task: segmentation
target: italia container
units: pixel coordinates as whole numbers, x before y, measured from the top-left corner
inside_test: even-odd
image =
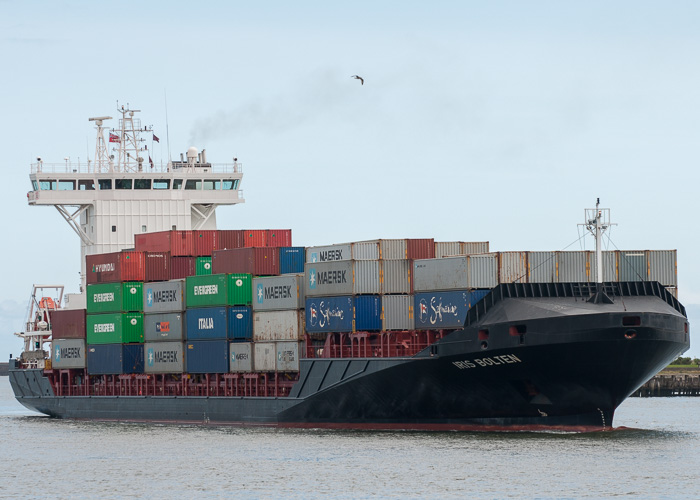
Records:
[[[303,273],[304,271],[305,255],[305,247],[279,247],[279,257],[280,261],[279,270],[279,274],[290,274]]]
[[[85,339],[86,335],[86,309],[77,309],[69,310],[65,309],[63,310],[54,310],[50,312],[50,328],[52,332],[52,337],[60,339]]]
[[[143,313],[110,313],[106,314],[87,314],[87,341],[88,345],[97,344],[126,343],[139,343],[144,341],[144,334]]]
[[[243,241],[244,247],[267,247],[267,230],[243,230]]]
[[[361,331],[377,331],[382,329],[382,303],[381,296],[377,295],[361,295],[355,297],[355,322],[356,330]]]
[[[275,370],[281,372],[298,372],[300,363],[300,354],[302,350],[300,342],[276,342],[275,347],[276,355]]]
[[[208,307],[206,308],[188,308],[185,316],[186,322],[186,337],[188,340],[211,339],[228,339],[228,324],[227,307]]]
[[[252,304],[254,311],[304,309],[304,294],[303,290],[304,278],[303,274],[299,275],[286,275],[271,277],[257,277],[252,280],[253,297]]]
[[[381,262],[382,270],[382,282],[381,293],[386,294],[410,294],[412,291],[412,281],[411,276],[412,272],[413,262],[408,260],[389,260]]]
[[[263,372],[270,372],[276,370],[276,359],[277,357],[276,342],[256,342],[254,345],[254,360],[253,367],[254,371]]]
[[[259,276],[279,275],[279,248],[255,247],[253,248],[247,248],[223,250],[214,251],[212,258],[212,270],[213,274],[228,273],[250,274]]]
[[[223,306],[227,304],[228,300],[227,288],[228,282],[228,277],[224,274],[213,274],[215,275],[195,276],[186,277],[186,303],[188,308],[193,307],[200,307]]]
[[[204,340],[190,341],[185,343],[185,360],[186,372],[191,373],[227,373],[229,368],[229,342],[224,339],[220,340]]]
[[[352,260],[352,245],[348,243],[349,244],[343,244],[327,246],[306,247],[306,262],[309,263],[325,262],[344,261]]]
[[[184,313],[179,312],[175,313],[166,313],[144,314],[144,341],[149,342],[178,341],[182,342],[186,338],[185,333],[185,324]]]
[[[483,297],[483,293],[474,296],[467,290],[459,291],[445,291],[416,293],[414,297],[415,325],[416,330],[435,329],[452,329],[463,328],[467,313],[473,302],[475,303]]]
[[[252,276],[249,274],[234,273],[227,276],[227,303],[230,305],[250,305],[252,302]]]
[[[253,371],[253,344],[249,342],[232,342],[230,345],[230,350],[229,371],[234,373],[241,372],[249,372]]]
[[[299,310],[283,310],[279,311],[270,311],[254,312],[253,317],[253,340],[256,342],[260,341],[297,340],[303,339],[304,333],[304,312]]]
[[[353,265],[355,261],[339,261],[333,262],[305,263],[305,293],[307,297],[316,296],[349,295],[354,294],[353,277]]]
[[[141,234],[134,234],[135,250],[140,251],[163,252],[169,252],[172,257],[183,256],[194,256],[194,240],[192,231],[188,230],[175,230],[171,231],[165,231]]]
[[[87,370],[89,374],[97,375],[108,374],[133,374],[144,373],[144,348],[143,344],[105,344],[103,345],[89,345],[87,348]]]
[[[196,258],[188,256],[177,256],[171,258],[171,279],[183,279],[189,276],[194,276],[196,273]]]
[[[334,332],[351,332],[355,330],[354,309],[354,298],[351,296],[341,296],[339,297],[312,297],[306,299],[305,310],[305,327],[307,332],[311,333]]]
[[[557,261],[555,252],[547,251],[543,252],[528,252],[528,282],[535,283],[553,283],[557,281]]]
[[[590,281],[590,251],[578,251],[564,252],[557,252],[557,260],[558,282],[586,282]]]
[[[218,249],[222,249],[243,248],[244,236],[242,230],[219,230],[218,241]]]
[[[111,283],[129,281],[145,281],[145,262],[143,252],[133,251],[125,251],[112,253],[87,255],[86,258],[86,278],[87,284],[106,283]]]
[[[127,282],[123,283],[95,284],[87,286],[87,313],[115,312],[126,311],[143,311],[143,284],[135,282]]]
[[[196,276],[205,275],[212,275],[212,260],[211,256],[204,256],[202,257],[197,257],[195,266]]]
[[[499,268],[499,283],[522,283],[527,282],[527,252],[498,252]]]
[[[440,259],[435,259],[415,260],[413,263],[413,289],[417,292],[421,291],[463,289],[469,288],[469,258],[465,256],[451,257]]]
[[[51,360],[53,369],[76,369],[85,368],[87,359],[85,339],[79,339],[74,338],[70,339],[53,339],[51,346]]]
[[[185,310],[185,280],[181,279],[162,282],[144,284],[143,291],[143,311],[146,313],[155,313],[180,312]]]
[[[421,259],[430,259],[435,258],[435,244],[434,239],[431,238],[427,239],[406,239],[406,258],[410,260]]]
[[[194,256],[211,256],[214,250],[218,249],[218,236],[219,232],[216,230],[193,230],[193,238]]]
[[[174,373],[183,373],[185,365],[183,352],[183,342],[171,342],[162,342],[144,343],[145,366],[144,369],[145,373],[153,374]]]
[[[144,252],[145,268],[145,281],[149,282],[166,281],[171,279],[171,257],[169,252]]]
[[[292,243],[292,238],[291,229],[268,229],[266,236],[266,245],[270,247],[291,247]]]
[[[247,306],[233,306],[228,309],[228,339],[236,341],[242,341],[251,340],[253,337],[253,332],[252,309]]]
[[[657,281],[666,286],[677,287],[677,250],[653,250],[648,252],[649,272],[649,279],[652,281]]]
[[[382,295],[382,330],[388,331],[395,330],[415,330],[415,322],[413,310],[414,304],[414,297],[410,295]]]
[[[498,286],[498,274],[499,270],[498,265],[498,253],[491,253],[489,254],[484,254],[470,255],[467,257],[469,261],[469,284],[468,288],[492,288]]]

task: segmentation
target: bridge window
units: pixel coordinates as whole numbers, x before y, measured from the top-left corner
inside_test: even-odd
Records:
[[[38,183],[36,181],[32,181],[33,190],[35,191],[38,190]]]
[[[232,190],[237,188],[237,180],[224,180],[222,184],[223,191],[224,190]]]
[[[93,180],[79,180],[78,183],[78,190],[93,190],[95,189],[95,185]]]
[[[111,190],[112,188],[112,180],[110,179],[99,179],[98,181],[98,185],[100,190]]]
[[[39,181],[40,189],[43,190],[56,190],[57,188],[57,182],[54,180],[41,180],[43,181]]]
[[[213,190],[214,188],[214,181],[212,180],[204,180],[203,183],[203,189],[206,190]]]
[[[151,189],[151,180],[149,179],[137,179],[135,180],[134,181],[134,189],[149,190]]]
[[[58,183],[58,190],[75,190],[75,181],[73,180],[59,180]]]
[[[187,180],[185,187],[186,190],[197,190],[201,189],[202,180]]]
[[[170,187],[170,180],[168,179],[154,179],[153,182],[153,189],[156,190],[165,189],[169,189]]]
[[[214,183],[214,190],[221,190],[221,181],[219,180],[215,180]]]
[[[183,180],[181,179],[174,179],[173,182],[173,190],[178,190],[182,188]]]
[[[115,189],[122,190],[128,190],[132,189],[132,179],[115,179]]]

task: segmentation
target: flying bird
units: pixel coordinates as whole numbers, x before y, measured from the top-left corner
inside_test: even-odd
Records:
[[[364,79],[361,77],[357,75],[352,75],[351,78],[357,79],[361,81],[361,85],[365,84],[364,83]]]

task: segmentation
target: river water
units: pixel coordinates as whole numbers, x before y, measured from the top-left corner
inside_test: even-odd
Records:
[[[271,429],[77,422],[50,419],[25,409],[15,401],[7,377],[0,377],[0,455],[5,462],[0,469],[0,498],[74,498],[79,499],[192,498],[596,498],[624,496],[632,498],[700,498],[700,398],[629,398],[618,410],[614,423],[618,430],[587,434],[529,433],[386,432]]]

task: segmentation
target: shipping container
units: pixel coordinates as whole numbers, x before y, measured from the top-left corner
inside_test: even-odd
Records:
[[[266,236],[266,246],[271,247],[292,247],[292,233],[291,229],[268,229]]]
[[[414,298],[412,295],[383,295],[381,300],[382,306],[382,330],[390,331],[393,330],[415,330],[415,321],[413,312]]]
[[[297,275],[286,275],[271,277],[257,277],[253,279],[253,288],[255,296],[252,306],[254,311],[275,310],[302,309],[304,306],[304,294],[303,290],[304,278],[302,273]]]
[[[281,247],[279,250],[279,257],[280,261],[279,270],[279,274],[295,274],[304,272],[305,254],[305,247]]]
[[[267,230],[243,230],[243,239],[244,247],[267,247]]]
[[[229,344],[228,340],[222,339],[220,340],[202,340],[190,341],[185,343],[185,360],[186,372],[191,373],[227,373],[229,368]]]
[[[431,259],[435,258],[435,243],[433,238],[427,239],[406,239],[406,258],[410,260],[423,259]]]
[[[185,315],[181,312],[176,312],[172,313],[144,314],[144,341],[149,342],[176,341],[181,342],[187,338],[185,334],[186,328]]]
[[[188,308],[185,315],[186,326],[185,335],[188,340],[213,339],[228,339],[228,324],[227,307],[205,307],[203,308]]]
[[[219,230],[218,241],[218,249],[225,249],[242,248],[244,245],[244,235],[242,230]]]
[[[603,267],[603,282],[614,281],[618,281],[617,268],[617,251],[602,251]],[[593,251],[590,256],[590,281],[594,283],[597,279],[597,270],[596,255]]]
[[[354,298],[351,296],[341,296],[339,297],[312,297],[306,299],[305,310],[305,325],[306,331],[310,333],[323,332],[351,332],[355,330],[354,309]]]
[[[470,255],[467,257],[469,261],[469,284],[468,288],[482,289],[483,288],[492,288],[498,285],[498,253],[490,253],[488,254],[482,254]]]
[[[356,242],[352,244],[352,258],[355,260],[398,260],[407,259],[407,239],[382,239],[375,240]],[[420,243],[416,244],[420,247]]]
[[[528,252],[528,282],[535,283],[552,283],[557,282],[557,260],[555,252]]]
[[[143,252],[133,251],[124,251],[120,252],[88,255],[86,257],[86,278],[87,284],[106,283],[115,283],[127,281],[145,281],[145,262]]]
[[[88,373],[93,375],[112,374],[135,374],[144,373],[144,353],[143,344],[104,344],[102,345],[88,345],[87,350],[87,369]]]
[[[227,280],[227,303],[230,305],[251,305],[252,301],[252,276],[249,274],[234,274],[236,273],[228,275]]]
[[[441,259],[431,259],[417,260],[413,262],[413,288],[416,292],[420,291],[441,290],[464,289],[469,288],[469,257],[465,256],[449,257]]]
[[[382,282],[381,293],[386,294],[408,294],[412,292],[412,282],[411,277],[413,261],[407,260],[389,260],[381,262]]]
[[[74,338],[68,339],[63,339],[53,338],[51,346],[51,361],[53,369],[82,369],[86,368],[86,361],[87,357],[85,339]]]
[[[218,250],[218,237],[219,231],[215,230],[193,230],[193,241],[194,251],[193,256],[201,257],[202,256],[211,256],[214,250]]]
[[[144,252],[145,268],[145,281],[149,282],[162,281],[166,281],[171,279],[171,257],[169,252]]]
[[[230,340],[241,341],[251,340],[253,337],[253,332],[252,309],[247,306],[235,306],[228,309],[228,337]]]
[[[183,279],[187,277],[196,275],[196,258],[187,256],[179,256],[175,257],[171,257],[171,279]]]
[[[379,240],[372,240],[370,241],[352,242],[352,260],[380,260],[380,251]]]
[[[353,294],[354,289],[353,284],[353,264],[359,261],[337,261],[331,262],[305,263],[305,293],[307,297],[318,296],[349,295]]]
[[[213,274],[230,273],[249,274],[259,276],[279,275],[279,248],[253,247],[255,248],[246,248],[223,250],[218,250],[213,253],[212,258],[212,270]]]
[[[381,277],[381,266],[382,262],[378,261],[354,261],[352,264],[352,279],[353,281],[352,294],[377,294],[381,293],[382,286]]]
[[[276,343],[272,342],[256,343],[254,345],[253,367],[255,371],[261,372],[276,371],[276,360],[277,356]]]
[[[352,248],[351,244],[339,244],[339,245],[308,247],[306,249],[306,263],[328,262],[337,261],[348,261],[353,259],[352,252]]]
[[[620,281],[647,281],[649,278],[649,268],[647,256],[647,252],[642,250],[638,251],[619,251],[618,256],[618,265]]]
[[[145,313],[153,313],[180,312],[185,310],[186,303],[185,298],[185,279],[179,279],[170,281],[144,284],[143,297],[143,309]]]
[[[301,340],[304,336],[304,311],[298,310],[281,310],[277,311],[268,311],[254,312],[253,317],[253,338],[254,342],[263,341],[294,340]]]
[[[86,335],[86,309],[59,309],[50,311],[50,324],[49,328],[52,332],[52,337],[60,339],[85,339]]]
[[[649,280],[658,282],[665,286],[677,287],[677,250],[652,250],[648,252],[649,256]]]
[[[171,257],[190,256],[194,256],[194,240],[192,231],[188,230],[175,230],[171,231],[165,231],[141,234],[134,234],[135,250],[140,251],[163,252],[169,252]]]
[[[144,343],[145,363],[144,372],[151,374],[178,373],[183,373],[185,365],[183,351],[183,342],[178,342],[173,341],[169,342]]]
[[[143,283],[131,282],[124,283],[108,283],[87,285],[87,313],[114,312],[134,312],[143,310]]]
[[[561,251],[557,253],[557,264],[558,282],[587,282],[591,281],[590,266],[590,251]],[[595,276],[592,280],[595,281]]]
[[[461,250],[460,254],[465,255],[476,254],[489,253],[489,241],[485,242],[461,242]]]
[[[434,248],[435,258],[443,258],[449,256],[455,256],[462,255],[462,242],[434,242]]]
[[[467,290],[427,292],[416,293],[414,297],[415,325],[416,330],[433,329],[458,329],[464,326],[468,310],[486,295],[488,291],[481,291],[471,292]]]
[[[204,256],[202,257],[196,257],[195,266],[195,275],[199,276],[202,275],[212,275],[212,256]]]
[[[288,342],[276,342],[276,370],[280,372],[298,372],[300,364],[300,355],[303,351],[302,346],[300,342]]]
[[[186,278],[186,303],[188,308],[193,307],[204,307],[223,306],[227,304],[228,300],[227,286],[229,281],[227,275],[223,274],[212,274],[214,275],[196,276],[191,276]]]
[[[499,283],[523,283],[527,282],[527,252],[499,252]]]
[[[234,373],[239,372],[249,372],[253,371],[253,344],[249,342],[232,342],[230,345],[230,356],[229,371]]]
[[[88,314],[86,318],[87,322],[87,334],[86,336],[88,345],[99,344],[127,343],[140,343],[144,341],[144,334],[143,313],[130,313],[123,313]]]
[[[378,331],[382,329],[382,303],[381,296],[377,295],[360,295],[355,297],[355,326],[357,331]]]

